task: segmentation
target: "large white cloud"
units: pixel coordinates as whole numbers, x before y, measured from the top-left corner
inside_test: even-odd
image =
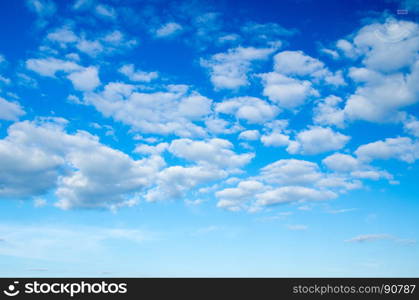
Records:
[[[417,83],[419,79],[419,60],[411,68],[411,73],[406,76],[402,73],[382,74],[372,70],[364,68],[352,68],[350,71],[350,77],[359,84],[355,92],[348,99],[344,111],[349,119],[358,119],[376,122],[401,121],[404,115],[399,112],[401,108],[414,104],[418,102],[419,89]]]
[[[348,98],[344,110],[345,118],[351,120],[364,120],[374,122],[398,122],[403,120],[404,116],[402,109],[418,102],[419,89],[417,83],[419,79],[419,63],[418,59],[419,43],[419,27],[416,23],[389,18],[381,23],[377,22],[363,26],[360,30],[347,39],[342,39],[337,42],[337,48],[346,56],[352,59],[359,59],[362,66],[350,68],[349,75],[356,85],[355,91]]]
[[[307,55],[300,51],[284,51],[274,55],[274,71],[280,74],[293,77],[309,77],[316,83],[325,83],[331,85],[339,86],[345,84],[341,71],[333,73],[326,67],[324,63],[317,59]]]
[[[345,45],[345,49],[351,50],[350,54],[355,52],[358,56],[362,56],[362,61],[367,68],[382,72],[393,72],[413,64],[417,57],[417,52],[419,49],[419,26],[415,23],[407,21],[397,20],[389,18],[383,23],[375,23],[364,26],[357,32],[353,39],[351,44],[341,42],[341,46]]]
[[[2,184],[0,191],[1,197],[25,198],[43,194],[54,189],[58,200],[56,205],[64,210],[77,207],[91,207],[114,208],[135,203],[135,195],[151,184],[153,176],[164,166],[164,161],[158,156],[153,156],[139,160],[134,160],[124,153],[101,144],[96,137],[84,131],[79,131],[74,134],[67,134],[64,129],[65,121],[57,119],[33,122],[25,121],[11,125],[8,129],[8,136],[0,141],[0,175]]]
[[[274,147],[287,146],[290,142],[289,136],[286,135],[282,133],[276,131],[270,132],[272,133],[262,135],[261,140],[264,146],[272,146]]]
[[[308,201],[326,201],[337,197],[340,193],[344,193],[349,190],[361,188],[362,184],[360,180],[351,180],[351,177],[327,173],[322,172],[316,163],[304,160],[290,159],[282,159],[261,168],[258,175],[240,180],[235,187],[229,187],[221,189],[214,194],[218,200],[217,207],[234,211],[245,210],[251,212],[257,211],[262,209],[266,206],[283,203],[298,203]]]
[[[217,207],[227,209],[233,211],[237,211],[245,208],[248,206],[248,202],[254,199],[255,195],[262,190],[264,186],[261,182],[254,180],[248,180],[246,181],[241,181],[236,187],[232,188],[227,188],[220,191],[216,192],[216,196],[219,200],[217,203]]]

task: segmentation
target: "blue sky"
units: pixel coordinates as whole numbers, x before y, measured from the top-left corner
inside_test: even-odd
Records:
[[[275,276],[286,277],[315,276],[419,276],[419,205],[417,187],[419,151],[419,9],[414,1],[240,1],[240,6],[235,1],[85,0],[24,0],[0,2],[0,276],[135,276]]]

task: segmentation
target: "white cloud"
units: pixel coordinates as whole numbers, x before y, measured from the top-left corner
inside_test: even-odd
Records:
[[[362,182],[359,180],[353,180],[348,175],[343,176],[321,172],[317,164],[313,162],[294,159],[282,159],[261,168],[258,175],[241,180],[237,179],[230,183],[238,182],[236,187],[220,189],[215,195],[218,200],[217,207],[234,211],[245,210],[249,212],[261,211],[264,207],[276,204],[299,203],[309,201],[320,201],[334,199],[341,193],[345,193],[349,190],[358,189],[362,187]],[[385,177],[385,172],[381,173]]]
[[[318,102],[316,106],[314,107],[313,111],[314,117],[313,115],[313,120],[316,124],[325,125],[334,125],[340,128],[344,126],[345,116],[343,109],[339,109],[339,105],[343,100],[339,97],[333,95],[327,97],[323,100]]]
[[[126,64],[128,65],[123,65],[118,71],[126,76],[132,81],[145,82],[149,82],[159,77],[157,72],[143,72],[145,71],[135,70],[135,69],[133,64]]]
[[[241,132],[238,137],[239,139],[248,140],[258,140],[260,136],[260,134],[258,130],[247,130],[242,132]]]
[[[122,32],[118,30],[114,30],[107,32],[102,32],[98,34],[94,34],[90,33],[91,38],[89,39],[87,34],[83,31],[79,36],[74,32],[71,25],[66,25],[61,27],[56,28],[49,33],[46,38],[50,42],[57,43],[59,44],[61,48],[71,47],[75,47],[77,50],[94,58],[103,54],[110,54],[119,53],[132,48],[137,45],[138,41],[135,39],[130,39]],[[76,61],[81,60],[77,53],[70,53],[66,55],[66,57]],[[49,46],[54,46],[50,43],[49,42]]]
[[[175,35],[176,34],[183,30],[183,27],[179,24],[174,22],[170,22],[166,24],[157,29],[155,33],[156,37],[161,38],[163,38]]]
[[[267,182],[272,184],[289,185],[306,185],[313,184],[319,180],[322,175],[319,170],[318,166],[315,163],[303,160],[291,159],[281,159],[262,168],[260,172],[260,178]]]
[[[309,75],[313,77],[316,77],[323,74],[325,67],[323,63],[317,59],[311,57],[306,55],[301,51],[284,51],[279,53],[274,56],[274,70],[279,73],[286,75],[295,75],[300,76]]]
[[[87,54],[90,56],[94,57],[105,51],[104,47],[99,41],[95,40],[91,41],[84,38],[80,38],[76,46],[78,50]]]
[[[311,188],[299,186],[284,186],[258,194],[257,197],[256,205],[261,206],[265,206],[285,203],[298,202],[317,201],[321,201],[333,199],[337,197],[337,194],[331,191],[325,190],[318,190]]]
[[[216,138],[214,138],[207,141],[196,141],[189,139],[179,139],[172,141],[168,149],[172,153],[177,156],[195,162],[208,165],[217,166],[220,168],[239,168],[249,163],[254,156],[255,155],[251,153],[237,154],[231,150],[233,148],[233,144],[227,140]]]
[[[60,27],[62,28],[58,28],[51,32],[47,35],[47,39],[56,42],[61,43],[63,44],[76,42],[78,39],[77,35],[70,29],[72,28],[64,27]]]
[[[389,18],[382,23],[374,23],[363,26],[360,30],[352,35],[350,39],[342,39],[337,42],[337,48],[346,56],[352,59],[360,58],[362,66],[350,68],[349,76],[356,84],[356,91],[348,97],[344,110],[345,118],[351,120],[364,120],[372,122],[398,122],[403,120],[404,114],[401,109],[418,102],[419,89],[417,83],[419,79],[419,63],[417,54],[419,50],[419,27],[416,23]]]
[[[336,153],[329,156],[322,160],[323,164],[324,164],[330,169],[334,171],[341,172],[348,172],[353,171],[359,168],[360,164],[357,159],[350,155],[346,154],[338,153]]]
[[[193,91],[190,91],[188,87],[183,85],[168,85],[164,91],[149,93],[143,93],[137,92],[134,85],[113,82],[106,85],[101,93],[91,93],[85,95],[85,102],[92,105],[105,116],[110,116],[119,121],[132,126],[136,130],[146,133],[151,133],[167,135],[168,134],[175,134],[182,137],[205,136],[206,134],[204,128],[193,123],[195,121],[202,120],[211,113],[211,100]]]
[[[383,141],[378,141],[363,145],[359,146],[355,152],[358,158],[362,161],[368,162],[373,160],[382,159],[390,159],[392,158],[404,161],[412,164],[415,160],[419,159],[419,142],[413,141],[407,137],[399,137],[397,138],[388,138]]]
[[[262,79],[264,88],[263,91],[263,95],[267,96],[270,100],[276,103],[281,107],[291,109],[299,106],[305,103],[306,100],[311,96],[317,96],[319,95],[318,91],[313,88],[311,82],[304,80],[300,80],[292,78],[273,72],[259,75]]]
[[[242,181],[234,188],[227,188],[220,191],[216,192],[216,196],[219,201],[217,203],[217,207],[222,208],[233,211],[237,211],[246,208],[248,202],[254,199],[255,195],[262,190],[264,186],[261,182],[253,180],[248,180],[246,181]]]
[[[327,71],[324,77],[324,82],[330,85],[336,86],[342,86],[346,85],[346,83],[343,76],[343,72],[340,70],[339,70],[334,73],[328,72]]]
[[[25,114],[25,112],[19,103],[7,101],[7,100],[1,97],[0,98],[0,119],[5,120],[12,121],[16,121],[21,116]]]
[[[339,175],[333,174],[319,181],[318,185],[325,187],[342,187],[347,190],[359,188],[363,185],[358,179],[378,180],[383,178],[388,180],[392,184],[396,183],[393,179],[392,175],[386,171],[379,170],[365,163],[368,161],[358,159],[350,155],[339,153],[335,153],[322,160],[323,164],[327,166],[328,169],[340,173]],[[348,181],[349,178],[356,180],[353,181]]]
[[[297,153],[308,154],[316,154],[329,151],[338,150],[344,147],[348,141],[349,141],[350,137],[334,131],[330,128],[318,127],[311,127],[311,128],[300,132],[297,134],[295,144],[291,144],[287,149],[287,151],[293,154]]]
[[[97,88],[101,83],[98,74],[98,69],[95,67],[88,67],[78,71],[74,72],[67,76],[67,77],[72,83],[75,89],[82,91],[91,91]]]
[[[253,62],[267,59],[276,49],[275,47],[271,48],[237,47],[229,50],[225,53],[219,53],[214,55],[208,60],[201,60],[201,65],[209,69],[210,71],[210,79],[215,88],[220,89],[236,89],[242,86],[248,85],[248,79],[247,74],[251,69]]]
[[[75,63],[70,61],[66,61],[50,57],[49,58],[33,59],[28,59],[26,62],[26,67],[31,70],[41,75],[45,76],[54,77],[57,72],[70,72],[80,70],[82,67]]]
[[[258,98],[252,97],[236,97],[238,98],[233,98],[220,102],[215,105],[215,111],[219,113],[229,114],[233,114],[239,119],[243,119],[250,123],[263,123],[272,119],[279,113],[279,109],[272,105],[270,105],[264,101]]]
[[[290,141],[289,136],[286,135],[279,132],[274,131],[269,134],[266,134],[261,137],[261,142],[262,142],[264,146],[271,146],[275,147],[286,146],[288,145]]]
[[[176,166],[171,166],[159,172],[155,180],[156,186],[153,188],[148,190],[144,197],[147,201],[151,202],[167,200],[175,200],[184,197],[187,192],[200,185],[209,183],[213,181],[221,179],[227,176],[227,172],[210,166],[194,166],[190,167]]]
[[[416,137],[419,137],[419,120],[418,120],[414,117],[410,116],[410,117],[405,120],[404,120],[403,124],[405,131],[406,131]]]

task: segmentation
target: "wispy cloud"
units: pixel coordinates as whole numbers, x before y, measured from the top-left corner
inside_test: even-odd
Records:
[[[350,208],[346,209],[338,209],[326,211],[329,213],[332,214],[340,214],[354,211],[357,209],[353,208]]]
[[[384,240],[394,241],[394,242],[407,245],[411,245],[416,244],[417,241],[414,239],[407,239],[399,238],[395,236],[388,234],[365,234],[363,235],[359,235],[350,239],[349,239],[344,242],[355,243],[363,243]]]
[[[297,225],[287,225],[287,227],[289,230],[296,231],[304,231],[308,229],[308,226],[299,224],[295,224]]]

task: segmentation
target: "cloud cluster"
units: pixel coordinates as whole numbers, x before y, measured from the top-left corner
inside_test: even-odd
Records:
[[[133,85],[116,82],[110,82],[99,92],[85,94],[84,99],[85,103],[93,106],[106,117],[110,117],[125,124],[132,126],[134,130],[140,131],[144,133],[149,133],[165,135],[172,134],[182,137],[202,137],[206,135],[205,129],[201,126],[194,123],[195,121],[202,120],[211,113],[211,107],[212,101],[196,92],[184,85],[168,85],[163,91],[145,93],[140,91]]]
[[[218,199],[217,206],[228,210],[235,211],[245,210],[250,212],[262,210],[265,207],[282,204],[296,204],[308,202],[325,201],[336,198],[340,194],[352,189],[360,188],[362,185],[358,182],[354,182],[351,177],[344,174],[332,173],[332,174],[322,171],[316,163],[308,161],[295,159],[282,159],[265,166],[260,169],[258,175],[240,180],[236,187],[229,187],[219,190],[215,194]]]
[[[78,207],[115,208],[125,205],[132,205],[136,200],[135,195],[149,185],[157,171],[164,166],[164,162],[159,156],[153,156],[140,160],[134,160],[124,153],[101,144],[97,137],[83,131],[79,131],[73,134],[66,133],[64,127],[67,121],[60,119],[48,119],[33,122],[25,121],[13,124],[8,129],[8,135],[0,141],[0,159],[2,167],[0,174],[2,184],[0,191],[2,197],[13,198],[30,197],[43,194],[54,190],[58,200],[56,206],[65,209]]]
[[[353,35],[352,39],[341,39],[336,44],[337,49],[345,56],[354,60],[361,60],[361,66],[350,68],[349,76],[357,85],[355,91],[349,96],[344,108],[345,117],[350,120],[364,120],[372,122],[400,122],[403,118],[402,109],[417,102],[419,91],[417,83],[419,78],[419,63],[417,54],[419,50],[419,27],[416,23],[389,18],[383,23],[374,23],[366,25]]]

